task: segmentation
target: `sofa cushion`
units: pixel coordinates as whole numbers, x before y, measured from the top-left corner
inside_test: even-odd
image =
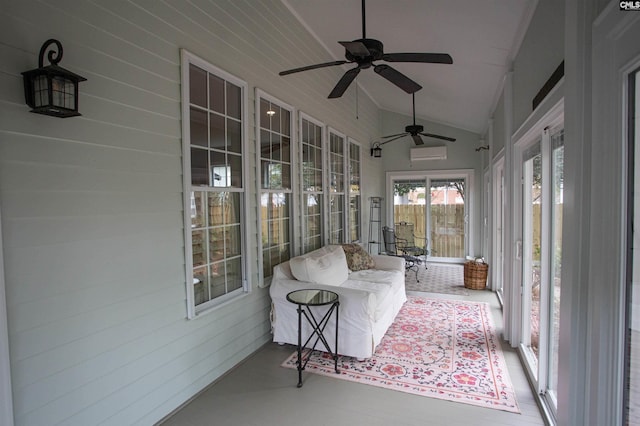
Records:
[[[345,253],[348,266],[349,270],[354,271],[358,271],[362,270],[371,269],[375,267],[375,263],[373,259],[370,254],[363,249],[359,244],[342,244],[342,247]]]
[[[292,258],[289,262],[290,269],[294,277],[300,281],[329,285],[339,285],[348,279],[349,271],[344,251],[339,245],[334,250],[318,250],[305,255]]]

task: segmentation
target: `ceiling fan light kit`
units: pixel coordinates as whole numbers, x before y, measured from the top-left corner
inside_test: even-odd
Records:
[[[362,38],[351,41],[338,41],[345,49],[345,60],[334,61],[301,67],[283,71],[278,74],[283,76],[299,72],[351,63],[358,64],[355,68],[348,70],[341,78],[328,96],[330,98],[338,98],[342,96],[362,69],[374,68],[374,72],[381,76],[407,93],[412,94],[423,87],[387,64],[374,64],[373,61],[428,63],[453,64],[453,60],[449,54],[443,53],[395,53],[385,54],[382,42],[366,37],[365,0],[362,0]]]

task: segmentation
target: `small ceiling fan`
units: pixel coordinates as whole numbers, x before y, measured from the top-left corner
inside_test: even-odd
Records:
[[[405,132],[403,133],[381,137],[382,141],[378,142],[378,146],[388,143],[409,135],[412,137],[416,145],[423,145],[424,141],[422,140],[421,136],[430,137],[440,139],[451,142],[455,142],[457,140],[454,138],[448,137],[430,133],[423,132],[424,128],[422,125],[416,125],[415,102],[415,94],[412,94],[413,106],[413,124],[405,127]]]
[[[393,53],[385,54],[383,50],[383,43],[377,40],[366,38],[365,7],[365,0],[362,0],[362,38],[351,41],[338,41],[345,49],[346,60],[342,60],[323,63],[296,68],[280,72],[281,76],[319,68],[342,65],[349,63],[357,63],[356,67],[349,70],[344,74],[327,98],[340,98],[362,69],[373,67],[375,72],[408,93],[413,93],[421,89],[420,85],[387,64],[374,64],[373,61],[432,63],[453,64],[450,54],[440,53]]]

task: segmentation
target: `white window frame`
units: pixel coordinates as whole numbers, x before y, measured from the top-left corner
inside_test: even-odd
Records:
[[[321,208],[321,225],[323,228],[320,232],[321,241],[320,246],[324,246],[327,240],[326,238],[328,225],[326,194],[327,181],[326,166],[326,162],[327,152],[326,145],[327,136],[326,127],[324,123],[301,111],[300,110],[298,124],[298,138],[297,142],[298,150],[298,162],[299,168],[298,172],[300,193],[298,199],[301,223],[297,229],[300,229],[300,234],[298,239],[300,242],[300,253],[305,253],[305,243],[307,223],[304,202],[304,198],[305,194],[310,192],[304,191],[304,180],[302,174],[304,173],[303,162],[303,153],[302,144],[304,143],[302,135],[302,129],[303,119],[319,127],[321,131],[321,164],[323,176],[321,183],[322,187],[322,192],[319,198],[324,205]]]
[[[191,146],[189,90],[190,86],[189,65],[193,64],[220,78],[241,88],[241,109],[242,153],[248,153],[248,107],[248,84],[244,81],[202,59],[184,49],[181,49],[181,94],[183,153],[183,187],[184,219],[185,263],[185,281],[187,300],[187,318],[193,319],[218,307],[228,303],[250,292],[250,287],[247,281],[247,270],[246,257],[248,244],[246,228],[247,224],[246,208],[240,210],[241,258],[242,287],[196,306],[193,282],[193,260],[191,230],[191,160],[190,150]],[[248,207],[248,164],[247,155],[242,155],[242,188],[238,190],[234,188],[227,192],[240,192],[243,205]]]
[[[433,180],[464,177],[466,183],[464,204],[466,216],[465,245],[465,251],[464,256],[474,255],[470,251],[474,246],[475,221],[473,217],[475,210],[475,193],[476,189],[475,178],[475,171],[472,169],[448,169],[444,170],[431,170],[415,171],[393,172],[386,172],[386,191],[387,195],[386,210],[386,218],[387,226],[393,227],[395,222],[394,213],[394,180],[411,180],[409,179],[422,180],[427,186]],[[425,229],[428,237],[431,231],[429,223],[431,219],[429,211],[427,208]],[[443,262],[459,262],[464,260],[463,258],[459,259],[451,258],[437,258],[432,256],[431,259],[436,259]],[[430,193],[427,191],[426,205],[430,205]]]
[[[347,172],[346,176],[348,189],[347,190],[347,201],[346,199],[347,206],[347,241],[351,243],[362,242],[363,205],[362,200],[362,186],[363,182],[362,177],[362,158],[363,148],[361,144],[351,137],[347,137]],[[351,240],[351,204],[350,202],[352,194],[351,187],[351,161],[353,160],[351,157],[351,148],[352,144],[358,148],[358,158],[354,160],[359,164],[359,191],[357,195],[359,196],[359,209],[357,217],[358,217],[358,235],[360,237],[355,240]]]
[[[348,163],[349,159],[347,138],[344,134],[327,125],[326,160],[327,168],[325,191],[325,203],[327,210],[328,225],[326,228],[326,241],[332,244],[340,244],[348,241],[348,194],[348,184],[349,180],[348,169]],[[334,171],[332,167],[331,156],[333,153],[331,149],[331,139],[332,135],[342,139],[342,155],[343,159],[342,170],[335,172],[341,172],[343,179],[343,191],[334,193],[342,196],[342,220],[341,226],[343,234],[342,241],[332,241],[331,217],[332,213],[330,200],[331,196],[331,176]]]
[[[255,110],[256,122],[255,126],[256,150],[256,184],[257,206],[258,210],[257,229],[258,265],[258,287],[266,287],[270,285],[272,277],[270,276],[265,278],[263,269],[264,265],[262,237],[262,219],[261,198],[264,193],[273,191],[262,189],[261,155],[260,146],[261,119],[260,112],[261,108],[260,103],[262,99],[277,105],[290,113],[290,157],[291,167],[290,214],[289,241],[291,258],[297,253],[297,240],[294,233],[296,219],[295,210],[295,204],[297,200],[296,194],[298,186],[298,171],[299,165],[297,153],[297,137],[295,113],[296,111],[294,107],[258,88],[255,88]]]
[[[550,419],[554,419],[557,414],[552,395],[546,394],[548,367],[546,362],[547,344],[544,333],[548,326],[547,317],[540,317],[540,329],[539,352],[538,365],[537,372],[531,369],[532,357],[526,346],[527,340],[524,330],[529,328],[528,322],[522,315],[529,309],[527,295],[522,285],[525,271],[525,263],[530,256],[526,254],[530,248],[524,247],[523,240],[525,225],[523,217],[524,190],[523,186],[525,177],[523,158],[525,151],[537,143],[540,143],[540,151],[543,156],[543,168],[550,168],[550,130],[564,127],[564,98],[562,94],[563,81],[562,79],[538,108],[512,137],[514,143],[512,153],[513,179],[521,184],[514,187],[513,201],[516,208],[512,217],[514,243],[517,252],[514,264],[512,285],[519,284],[518,288],[512,290],[513,296],[508,307],[509,315],[517,319],[518,328],[513,330],[511,342],[516,343],[523,361],[523,367],[536,391],[536,397],[544,409],[545,416]],[[550,236],[549,210],[548,201],[551,182],[543,181],[543,202],[541,237],[541,247],[548,247]],[[549,256],[541,256],[541,272],[542,280],[549,276],[550,260]],[[541,294],[540,313],[547,312],[546,294]],[[548,170],[547,177],[551,176]]]

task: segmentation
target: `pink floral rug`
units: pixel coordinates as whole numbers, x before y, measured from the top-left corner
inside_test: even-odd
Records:
[[[512,412],[520,412],[499,342],[494,333],[494,327],[488,304],[484,303],[410,296],[377,348],[372,358],[360,362],[351,357],[339,356],[340,375],[335,373],[333,359],[324,352],[314,351],[305,371],[356,382],[414,394]],[[296,369],[297,354],[295,351],[281,366]]]

